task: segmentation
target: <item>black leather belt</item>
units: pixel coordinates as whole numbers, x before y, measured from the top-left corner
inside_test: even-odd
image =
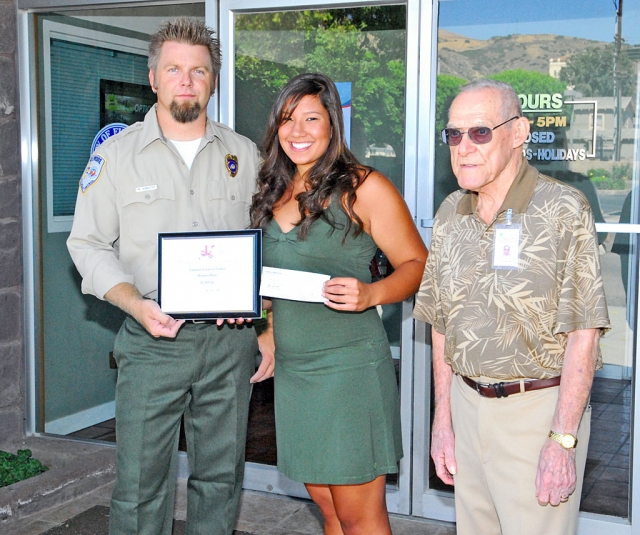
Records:
[[[477,391],[480,396],[491,398],[497,398],[506,397],[514,394],[521,393],[521,381],[491,383],[480,383],[461,375],[462,380],[473,389]],[[529,391],[548,388],[560,385],[561,377],[557,377],[546,379],[524,379],[524,392]]]

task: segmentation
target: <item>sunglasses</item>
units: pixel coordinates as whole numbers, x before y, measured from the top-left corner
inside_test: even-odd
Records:
[[[446,128],[441,131],[442,139],[444,143],[450,146],[456,146],[460,144],[465,133],[468,134],[470,140],[475,144],[484,144],[489,143],[492,139],[492,132],[496,129],[506,124],[515,119],[517,119],[521,116],[515,116],[492,128],[484,126],[471,127],[465,132],[455,128]]]

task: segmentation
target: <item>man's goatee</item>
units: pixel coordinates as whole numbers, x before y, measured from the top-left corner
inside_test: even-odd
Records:
[[[201,110],[201,105],[198,103],[189,103],[179,104],[174,101],[170,103],[170,111],[173,119],[181,123],[187,123],[195,121],[199,117]]]

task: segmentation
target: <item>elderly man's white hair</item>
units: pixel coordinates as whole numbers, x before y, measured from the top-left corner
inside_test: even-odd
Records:
[[[459,94],[489,89],[497,91],[501,94],[503,105],[503,119],[506,120],[514,116],[522,116],[522,108],[517,94],[511,85],[493,79],[483,78],[471,82],[461,87]]]

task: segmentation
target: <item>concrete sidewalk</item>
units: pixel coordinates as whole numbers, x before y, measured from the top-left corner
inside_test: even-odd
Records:
[[[321,514],[316,506],[309,501],[252,491],[244,491],[237,525],[238,535],[323,535]],[[112,486],[108,484],[66,505],[62,505],[21,520],[10,526],[10,535],[56,535],[60,534],[73,535],[107,535],[108,518],[106,518]],[[392,515],[391,522],[394,535],[455,535],[455,529],[450,525],[423,521]],[[186,480],[179,480],[175,514],[176,520],[184,520],[186,515]],[[183,521],[174,526],[174,535],[185,534]],[[83,518],[76,516],[84,513]]]
[[[0,489],[0,534],[23,535],[107,535],[108,510],[115,471],[115,448],[109,445],[45,437],[31,437],[17,443],[0,443],[0,450],[15,452],[19,449],[31,449],[34,457],[50,468],[47,472],[34,477]],[[254,491],[244,491],[236,529],[238,535],[323,535],[322,518],[318,508],[311,501]],[[398,515],[390,515],[394,535],[456,535],[453,525]],[[174,535],[184,535],[186,513],[186,479],[179,479],[176,494]]]

